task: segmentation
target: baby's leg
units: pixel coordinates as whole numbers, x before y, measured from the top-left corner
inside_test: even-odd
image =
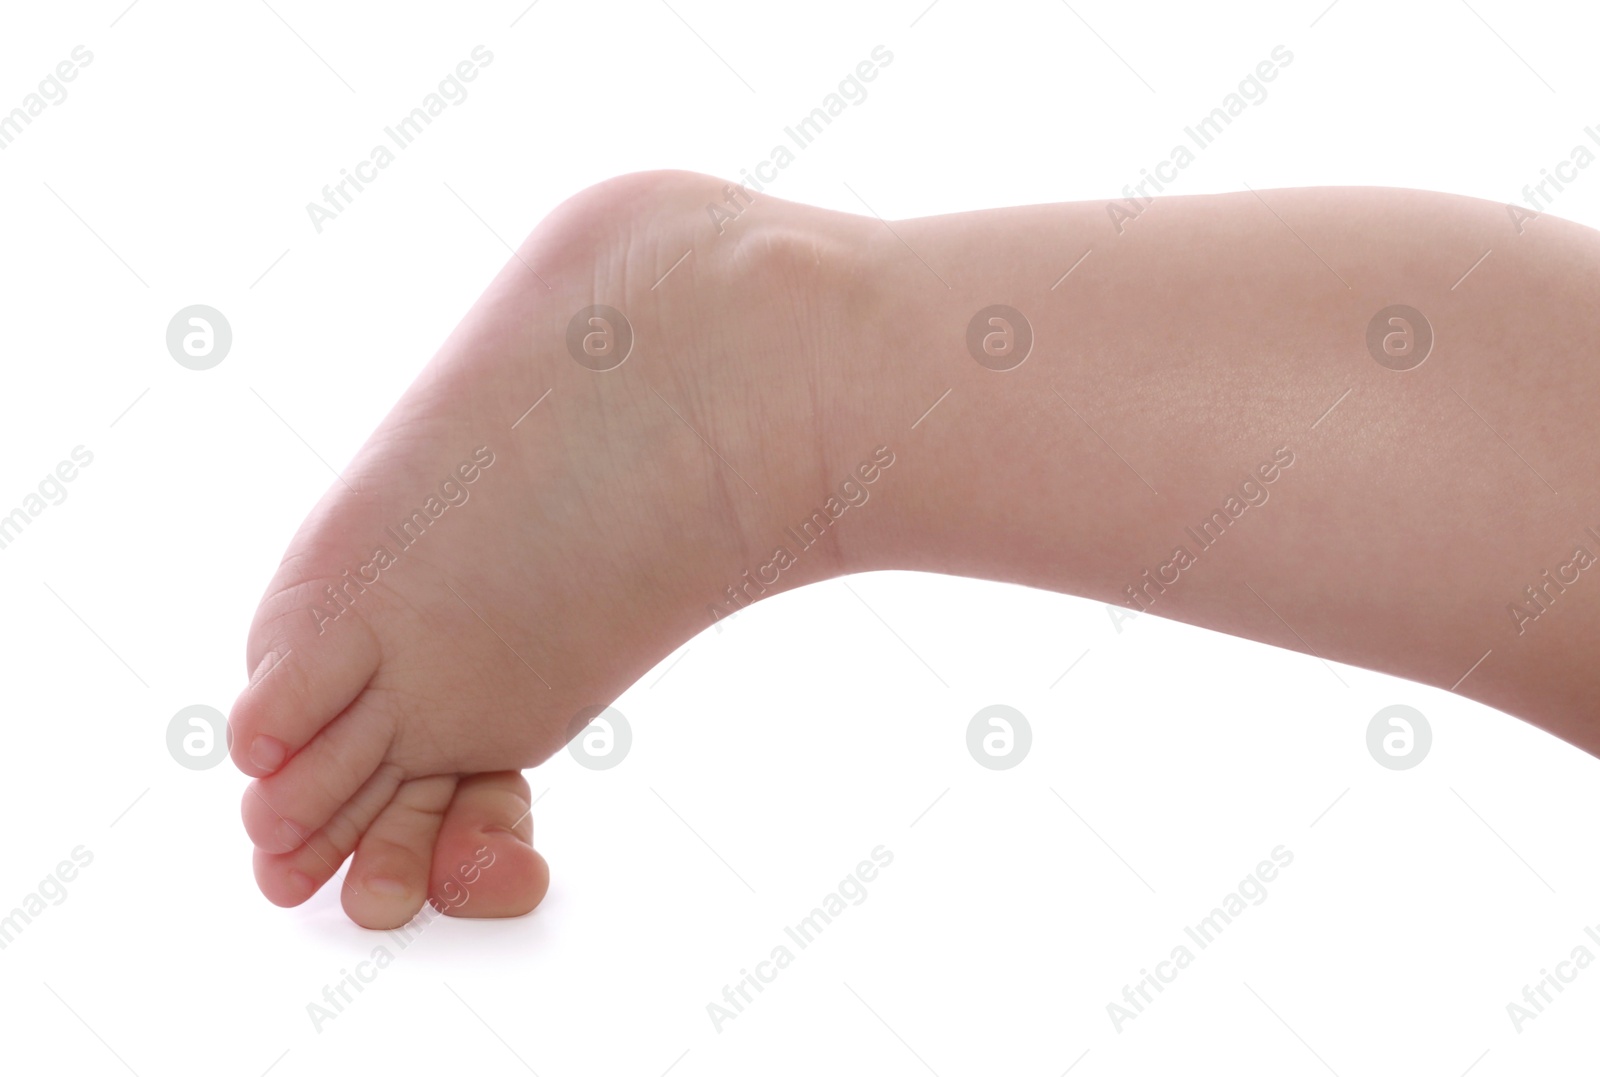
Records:
[[[1548,218],[1514,232],[1502,207],[1449,196],[1390,190],[1299,190],[1169,199],[1118,229],[1098,203],[992,211],[895,223],[810,209],[682,173],[623,177],[574,198],[536,230],[302,527],[258,611],[247,649],[253,679],[232,712],[235,762],[255,778],[243,806],[262,891],[281,905],[302,902],[354,853],[344,907],[368,927],[401,923],[467,869],[475,885],[462,915],[513,915],[539,900],[547,875],[530,842],[526,787],[513,771],[542,762],[662,656],[735,606],[809,582],[871,568],[912,568],[1022,582],[1109,601],[1462,691],[1596,751],[1600,669],[1587,656],[1600,628],[1600,582],[1586,579],[1600,519],[1592,422],[1599,396],[1596,233]],[[870,488],[872,511],[848,510]]]
[[[1600,568],[1600,438],[1600,234],[1553,217],[1518,226],[1503,206],[1454,196],[1393,189],[1299,189],[1159,200],[1117,233],[1098,203],[1010,209],[901,222],[889,298],[905,343],[884,366],[901,411],[915,415],[951,388],[950,396],[913,431],[904,432],[894,491],[855,546],[858,567],[911,567],[1021,582],[1094,598],[1454,690],[1532,722],[1600,755]],[[1032,328],[1032,353],[1015,370],[989,370],[961,346],[967,318],[992,303],[1015,308]],[[863,429],[885,427],[886,399],[857,419]],[[1009,315],[1001,314],[991,344],[1002,351]]]

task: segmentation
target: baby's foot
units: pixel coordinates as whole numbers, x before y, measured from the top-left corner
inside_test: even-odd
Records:
[[[860,259],[877,241],[861,220],[742,194],[718,180],[684,173],[649,173],[613,180],[569,200],[536,229],[299,530],[250,628],[247,659],[253,678],[232,709],[233,759],[254,780],[242,802],[260,889],[280,906],[304,902],[354,853],[342,903],[355,922],[378,929],[406,922],[428,897],[456,915],[499,916],[528,912],[543,897],[549,876],[531,841],[528,787],[516,771],[542,762],[650,667],[738,599],[772,593],[843,572],[848,528],[824,536],[774,583],[758,583],[746,572],[770,562],[775,542],[876,449],[877,441],[837,413],[833,356],[882,354],[857,312],[872,296]]]

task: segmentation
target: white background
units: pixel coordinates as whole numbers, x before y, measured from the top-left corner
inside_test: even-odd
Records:
[[[1328,184],[1411,185],[1513,202],[1599,124],[1593,8],[1503,0],[1135,5],[1088,0],[741,3],[348,4],[119,1],[6,7],[0,27],[0,110],[9,110],[79,44],[95,55],[68,91],[0,154],[0,512],[10,511],[78,444],[95,460],[0,558],[0,650],[7,707],[0,764],[0,915],[22,901],[78,845],[94,860],[0,955],[0,1056],[9,1070],[155,1074],[394,1072],[693,1075],[762,1073],[965,1074],[1572,1074],[1594,1071],[1600,966],[1517,1033],[1505,1007],[1600,925],[1597,761],[1517,721],[1436,690],[1147,617],[1116,626],[1101,604],[933,575],[874,574],[782,595],[691,641],[617,701],[635,729],[632,754],[609,772],[583,770],[565,753],[532,774],[538,842],[555,874],[549,898],[533,916],[507,922],[435,922],[338,1017],[316,1030],[305,1006],[388,937],[347,923],[333,886],[292,912],[257,895],[236,807],[246,781],[228,765],[192,772],[167,754],[167,722],[191,703],[226,709],[242,684],[244,631],[262,588],[303,515],[524,235],[562,198],[618,172],[670,166],[738,177],[879,44],[894,61],[769,190],[781,197],[863,213],[847,183],[885,217],[1118,195],[1280,43],[1295,60],[1173,189],[1181,193]],[[1296,855],[1269,894],[1121,1033],[1105,1008],[1280,843]],[[320,235],[304,210],[478,44],[495,54],[470,91]],[[895,861],[743,1014],[717,1032],[705,1007],[880,844]],[[218,307],[233,325],[233,351],[212,371],[183,370],[165,351],[167,320],[194,302]],[[1035,744],[1015,770],[981,769],[964,747],[967,721],[992,702],[1027,714]],[[1424,711],[1436,741],[1421,767],[1394,773],[1367,754],[1367,722],[1394,702]],[[1557,214],[1600,225],[1600,168],[1561,194]]]

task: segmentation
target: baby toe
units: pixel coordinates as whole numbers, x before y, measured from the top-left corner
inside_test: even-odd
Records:
[[[529,784],[518,771],[508,771],[469,776],[460,781],[439,833],[432,862],[430,897],[448,915],[472,918],[512,917],[528,913],[542,901],[549,887],[549,869],[543,857],[533,849]]]
[[[406,781],[361,838],[342,895],[343,908],[354,922],[371,929],[390,929],[406,923],[419,911],[427,895],[429,871],[436,840],[457,784],[455,776],[437,776]]]
[[[357,697],[381,663],[377,640],[363,621],[350,617],[319,632],[308,610],[315,600],[308,591],[314,583],[277,592],[268,604],[276,611],[270,619],[259,616],[249,644],[250,682],[236,700],[229,718],[234,763],[247,774],[261,778],[276,771]]]
[[[361,837],[393,797],[401,783],[400,774],[388,768],[380,768],[328,823],[298,847],[286,853],[269,853],[259,849],[254,850],[254,872],[259,890],[274,904],[285,907],[299,905],[308,899],[329,880],[356,848]]]
[[[286,853],[296,848],[322,827],[384,766],[384,758],[392,739],[392,723],[375,705],[359,700],[275,774],[253,781],[244,794],[241,810],[246,832],[257,847],[269,853]]]

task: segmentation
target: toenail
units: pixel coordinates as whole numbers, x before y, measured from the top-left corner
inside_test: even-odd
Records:
[[[286,851],[299,847],[304,841],[307,835],[305,831],[292,822],[284,821],[279,824],[275,833],[278,840],[279,845],[285,847]]]
[[[276,771],[283,763],[287,755],[287,746],[275,738],[265,735],[259,735],[253,740],[249,754],[250,761],[257,767],[267,771]]]
[[[403,883],[395,879],[381,876],[368,879],[366,885],[368,890],[381,896],[396,897],[405,897],[409,892],[409,888]]]

